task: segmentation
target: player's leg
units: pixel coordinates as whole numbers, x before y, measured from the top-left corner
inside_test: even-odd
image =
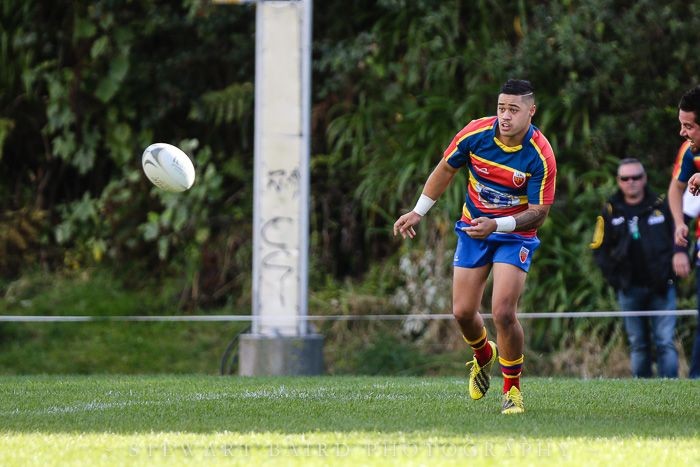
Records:
[[[496,329],[499,352],[499,362],[504,380],[503,390],[504,398],[502,412],[506,414],[519,413],[524,412],[524,406],[520,389],[520,380],[524,358],[524,335],[522,327],[517,317],[517,307],[519,298],[523,291],[527,273],[519,267],[505,263],[493,263],[493,278],[494,282],[492,304],[492,314]]]
[[[525,238],[518,236],[503,235],[498,237],[498,245],[494,253],[493,278],[494,283],[492,303],[492,311],[498,337],[498,344],[504,346],[503,352],[499,352],[499,362],[504,379],[504,391],[502,413],[507,414],[524,413],[524,406],[520,386],[520,380],[524,358],[523,354],[524,344],[523,328],[517,318],[517,308],[519,299],[524,289],[525,280],[531,264],[534,251],[539,247],[540,241],[536,238]]]
[[[524,336],[522,327],[517,317],[517,304],[524,287],[527,273],[518,267],[504,263],[494,263],[493,268],[493,274],[494,280],[492,302],[492,313],[497,335],[497,340],[500,356],[505,359],[510,361],[519,359],[522,355],[524,344]]]
[[[479,312],[484,291],[487,279],[491,268],[490,264],[475,268],[454,267],[453,278],[453,314],[465,338],[469,341],[473,341],[481,336],[484,326],[484,322]]]
[[[695,247],[695,296],[698,313],[695,319],[695,338],[693,342],[693,348],[690,352],[690,367],[688,370],[688,377],[694,379],[700,378],[700,242],[696,242]]]
[[[691,353],[691,362],[689,370],[689,378],[696,379],[700,378],[700,312],[697,317],[696,324],[696,331],[694,339],[693,347]]]
[[[453,314],[467,343],[472,349],[474,353],[474,359],[466,364],[471,366],[469,384],[470,397],[475,400],[480,399],[486,394],[490,385],[490,371],[497,357],[497,351],[494,343],[488,340],[487,334],[482,317],[479,313],[480,306],[487,279],[491,266],[490,264],[474,268],[454,267],[453,282]]]
[[[698,313],[696,319],[696,329],[693,346],[691,352],[691,359],[689,371],[689,378],[695,379],[700,378],[700,273],[700,269],[696,268],[696,296]],[[700,242],[696,246],[696,266],[700,266]]]
[[[455,231],[458,237],[453,263],[454,268],[453,279],[453,313],[463,335],[464,339],[474,352],[474,358],[466,364],[471,366],[469,384],[469,391],[472,399],[480,399],[485,395],[490,385],[490,370],[497,357],[497,352],[495,344],[488,340],[486,329],[479,311],[483,294],[491,267],[491,256],[493,251],[488,240],[473,239],[460,229],[466,225],[463,221],[458,221],[455,226]]]

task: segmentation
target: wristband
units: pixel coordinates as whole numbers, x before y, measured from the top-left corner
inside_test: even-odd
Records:
[[[512,216],[503,217],[495,218],[497,225],[496,232],[511,232],[515,230],[516,224],[515,218]]]
[[[429,197],[422,193],[413,210],[413,211],[420,215],[420,216],[424,216],[434,204],[436,200],[433,200]]]

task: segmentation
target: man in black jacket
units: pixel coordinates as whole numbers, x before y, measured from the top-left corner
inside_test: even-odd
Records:
[[[659,310],[674,310],[676,306],[676,291],[674,281],[676,276],[685,277],[689,271],[689,260],[685,249],[674,247],[674,223],[666,201],[650,191],[646,185],[647,180],[644,168],[639,159],[627,158],[620,161],[617,175],[618,191],[606,203],[601,216],[597,219],[594,239],[591,245],[595,259],[607,281],[616,291],[620,308],[624,311]],[[630,346],[632,372],[635,377],[652,377],[652,342],[655,347],[658,376],[672,378],[678,377],[678,356],[674,341],[676,315],[661,316],[631,316],[623,319]]]

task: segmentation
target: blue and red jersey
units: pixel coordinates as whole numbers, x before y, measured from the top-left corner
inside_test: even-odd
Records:
[[[700,172],[700,153],[693,152],[693,147],[689,141],[685,141],[681,146],[677,154],[672,173],[672,178],[680,181],[684,183],[687,183],[691,176],[697,172]],[[696,239],[700,239],[700,219],[696,223]],[[700,261],[700,254],[696,260]]]
[[[692,149],[691,143],[689,141],[685,141],[681,146],[677,154],[672,173],[672,178],[682,182],[687,183],[691,176],[697,172],[700,172],[700,154],[695,154]]]
[[[468,223],[479,216],[492,218],[510,216],[526,210],[529,204],[550,205],[554,203],[556,171],[556,160],[550,144],[544,135],[535,126],[530,125],[521,145],[509,148],[496,138],[498,125],[498,118],[494,116],[474,120],[458,133],[444,152],[443,158],[454,168],[466,167],[469,173],[467,192],[462,212],[461,220]],[[536,237],[536,229],[525,231],[513,232],[526,237]]]

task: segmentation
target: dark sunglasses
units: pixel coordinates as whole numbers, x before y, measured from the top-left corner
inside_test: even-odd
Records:
[[[631,180],[637,181],[641,180],[644,176],[644,174],[637,174],[639,175],[627,176],[621,176],[617,177],[622,181],[625,182]]]

